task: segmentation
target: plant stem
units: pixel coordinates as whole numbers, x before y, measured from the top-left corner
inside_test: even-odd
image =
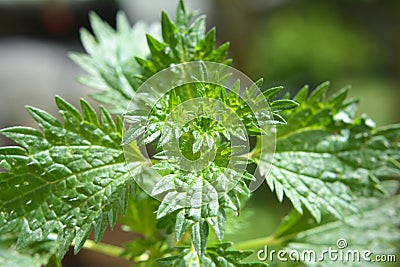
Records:
[[[149,256],[146,252],[138,256],[133,259],[132,258],[124,257],[121,256],[125,250],[123,248],[116,246],[108,244],[102,243],[96,243],[92,240],[87,239],[83,246],[84,250],[85,249],[103,254],[109,256],[116,258],[120,258],[128,260],[137,262],[146,261],[148,260]]]
[[[90,240],[86,240],[86,241],[83,246],[84,249],[87,249],[92,251],[101,253],[109,256],[116,257],[120,257],[121,255],[124,251],[124,249],[120,247],[108,244],[102,243],[95,243],[94,241]]]
[[[236,249],[247,250],[257,249],[265,246],[266,245],[271,246],[275,246],[283,243],[286,239],[287,238],[277,238],[274,236],[268,236],[266,237],[248,240],[241,242],[235,244]]]

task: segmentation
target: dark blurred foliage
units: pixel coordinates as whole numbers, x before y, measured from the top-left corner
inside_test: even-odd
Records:
[[[297,84],[306,82],[355,76],[382,75],[393,76],[400,75],[398,58],[392,55],[399,55],[400,35],[400,2],[396,1],[296,1],[273,11],[265,17],[265,21],[258,34],[252,59],[254,63],[251,67],[254,73],[267,75],[269,80],[289,84]]]
[[[84,27],[89,27],[88,12],[92,10],[102,15],[105,20],[114,25],[115,15],[118,9],[116,1],[107,0],[67,1],[27,1],[15,0],[13,1],[3,1],[0,5],[0,25],[4,25],[0,29],[0,37],[8,37],[21,36],[66,42],[79,40],[79,28]]]
[[[261,1],[217,0],[216,5],[223,17],[218,19],[220,34],[222,29],[223,39],[232,41],[232,51],[236,66],[244,71],[254,79],[264,77],[266,86],[283,85],[293,93],[306,83],[313,87],[327,80],[332,81],[332,87],[337,89],[349,84],[353,86],[351,95],[361,97],[360,112],[367,112],[380,124],[392,123],[399,120],[398,100],[400,96],[400,2],[395,0],[357,0],[353,1],[337,0],[317,1],[313,0],[281,1]]]

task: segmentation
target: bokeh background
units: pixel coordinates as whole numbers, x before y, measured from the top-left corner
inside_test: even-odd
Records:
[[[234,66],[254,79],[264,77],[266,86],[284,85],[287,91],[294,93],[306,83],[313,87],[326,80],[332,81],[332,93],[343,86],[352,85],[351,95],[361,99],[360,113],[367,112],[379,125],[400,122],[400,1],[395,0],[194,0],[186,0],[188,8],[197,10],[208,15],[208,27],[216,26],[219,42],[231,41],[230,55],[234,60]],[[57,114],[53,99],[56,94],[75,104],[92,90],[77,83],[74,78],[82,72],[67,56],[67,51],[82,51],[79,39],[79,27],[89,27],[88,12],[93,10],[112,25],[115,25],[115,15],[118,10],[125,10],[132,23],[142,20],[150,23],[159,21],[161,10],[166,10],[173,15],[177,0],[72,0],[68,1],[52,0],[0,0],[0,128],[16,125],[35,125],[25,111],[25,105],[32,105]],[[249,204],[250,213],[244,215],[243,224],[245,228],[240,233],[226,237],[236,240],[254,238],[270,234],[290,208],[289,202],[277,203],[275,196],[264,186],[256,192]],[[78,256],[68,255],[63,262],[64,266],[130,266],[125,262],[83,250]],[[103,242],[119,244],[134,237],[121,232],[117,226],[114,232],[107,232]],[[8,140],[0,136],[0,145],[10,144]]]

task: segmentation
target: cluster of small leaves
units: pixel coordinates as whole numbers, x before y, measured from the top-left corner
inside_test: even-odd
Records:
[[[169,141],[171,135],[175,135],[179,137],[184,133],[190,133],[194,143],[187,146],[193,147],[193,154],[197,153],[203,143],[208,145],[210,148],[214,145],[214,141],[220,137],[226,137],[225,141],[220,142],[220,144],[226,144],[226,140],[229,140],[231,134],[242,140],[246,140],[246,134],[250,136],[260,135],[262,131],[259,124],[261,118],[257,118],[252,109],[244,99],[250,99],[254,97],[250,94],[257,94],[257,90],[262,87],[263,80],[259,79],[252,87],[244,89],[244,95],[240,96],[241,86],[238,80],[228,93],[222,85],[202,83],[189,84],[170,91],[158,100],[151,112],[146,116],[142,115],[141,120],[136,118],[137,121],[145,121],[146,123],[138,123],[132,126],[126,133],[124,143],[128,143],[137,138],[138,143],[149,144],[161,136],[157,147],[162,147],[165,143]],[[230,125],[228,130],[221,125],[212,120],[209,124],[204,125],[204,119],[199,118],[193,123],[181,129],[172,129],[166,122],[170,113],[182,103],[188,100],[188,95],[190,99],[199,98],[216,99],[237,115],[247,132],[244,132],[240,126],[223,120],[225,125]],[[265,123],[272,124],[286,124],[285,118],[278,114],[285,110],[296,108],[299,104],[293,100],[287,99],[272,100],[284,87],[275,87],[265,91],[259,98],[266,102],[271,109],[264,112],[271,112],[274,118]],[[137,113],[132,113],[137,117]],[[128,112],[127,115],[133,115]],[[202,109],[201,105],[198,109]],[[202,124],[200,128],[198,124]]]
[[[124,143],[128,143],[137,138],[139,143],[149,144],[161,136],[157,143],[159,150],[170,139],[169,135],[174,135],[180,139],[181,151],[188,159],[195,159],[200,155],[199,151],[202,146],[210,148],[217,144],[216,154],[213,164],[200,173],[193,174],[182,170],[169,161],[163,161],[153,166],[165,178],[160,183],[159,188],[169,189],[168,184],[195,184],[194,180],[200,180],[205,183],[209,183],[224,174],[228,160],[235,152],[235,147],[231,147],[229,141],[229,134],[233,133],[237,138],[246,139],[246,133],[237,130],[242,128],[232,126],[228,131],[223,127],[208,119],[200,118],[187,124],[183,129],[171,129],[167,135],[161,133],[169,130],[165,122],[170,112],[182,102],[179,91],[173,90],[155,105],[155,109],[151,112],[145,125],[135,124],[129,129],[124,137]],[[262,132],[257,124],[257,119],[248,105],[239,96],[240,84],[238,81],[228,95],[224,87],[213,84],[195,84],[195,90],[191,95],[195,97],[204,97],[216,99],[220,101],[236,113],[245,127],[248,135],[258,135]],[[207,216],[215,217],[219,208],[229,208],[238,213],[240,209],[240,198],[247,199],[249,195],[249,191],[244,180],[251,180],[255,178],[246,171],[237,186],[227,195],[218,200],[213,204],[218,208],[210,208],[206,205],[207,212],[200,212],[200,208],[192,208],[190,212],[182,210],[180,214],[200,214],[204,221],[207,221]],[[277,114],[281,111],[297,107],[298,105],[295,101],[287,99],[273,101],[269,101],[270,97],[278,88],[273,88],[264,92],[264,97],[268,97],[268,101],[272,108],[273,114],[279,118],[270,124],[285,123],[284,119]],[[183,208],[172,200],[177,197],[177,192],[166,196],[158,211],[158,219]],[[218,230],[214,224],[214,231],[223,233],[217,235],[222,240],[225,224],[220,224]],[[189,221],[185,223],[184,232],[193,224],[193,219],[185,218]],[[163,150],[154,157],[161,160],[166,158]],[[236,159],[235,163],[247,164],[247,159]],[[253,87],[257,88],[261,86],[263,80],[259,80]],[[183,220],[179,222],[177,218],[177,228],[181,229]],[[188,85],[183,89],[190,89]],[[182,90],[186,93],[190,90]],[[165,193],[163,190],[157,193]],[[201,206],[201,202],[197,204]]]
[[[147,39],[151,54],[147,60],[138,59],[139,64],[146,70],[147,77],[174,64],[197,60],[204,60],[225,63],[230,62],[225,60],[228,44],[224,45],[215,50],[215,29],[205,35],[205,22],[204,17],[200,17],[191,24],[189,22],[191,16],[187,14],[181,1],[177,10],[177,20],[175,25],[164,12],[162,18],[162,32],[164,42],[159,41],[147,34]],[[124,144],[128,144],[137,138],[139,144],[149,144],[157,140],[157,146],[160,150],[169,139],[169,135],[164,133],[168,130],[166,121],[170,112],[188,97],[205,97],[219,100],[237,113],[247,131],[253,134],[261,134],[257,124],[248,105],[239,98],[240,83],[236,83],[235,87],[228,96],[225,89],[221,85],[196,83],[172,90],[157,102],[149,116],[145,118],[147,124],[136,123],[129,129],[124,137]],[[251,195],[245,181],[254,179],[252,175],[246,172],[236,186],[227,194],[221,198],[204,205],[201,199],[197,206],[186,208],[174,202],[178,193],[167,193],[157,212],[158,219],[168,216],[176,217],[175,224],[175,232],[177,241],[181,240],[187,230],[191,230],[191,238],[196,251],[201,257],[206,249],[210,225],[218,239],[223,240],[226,222],[224,208],[231,209],[238,214],[241,207],[241,201],[245,201]],[[232,126],[233,131],[228,131],[217,124],[211,124],[201,119],[192,122],[178,132],[171,130],[169,134],[179,138],[183,153],[189,158],[196,159],[202,146],[216,147],[216,158],[211,165],[200,173],[195,174],[181,170],[170,162],[162,161],[154,166],[164,178],[160,182],[160,189],[168,190],[167,183],[188,185],[195,184],[198,179],[203,183],[209,183],[225,173],[227,159],[233,154],[229,142],[229,132],[240,138],[246,138],[246,132],[236,132],[242,128]],[[296,102],[289,100],[284,100],[279,107],[291,108],[297,106]],[[157,159],[164,160],[164,150],[156,155]],[[165,191],[154,190],[160,194],[165,194]],[[261,80],[254,86],[261,86]]]
[[[28,111],[38,123],[43,132],[27,127],[14,127],[1,130],[2,134],[13,140],[21,146],[4,147],[0,149],[0,166],[7,171],[0,173],[0,185],[2,193],[0,197],[0,233],[18,233],[17,248],[23,248],[38,242],[48,240],[50,236],[56,235],[57,253],[62,257],[69,248],[73,240],[75,240],[75,253],[82,247],[93,227],[96,241],[100,240],[109,222],[112,228],[115,225],[118,211],[126,212],[129,191],[134,182],[128,171],[120,144],[123,132],[123,125],[120,119],[115,123],[107,110],[100,108],[101,123],[93,109],[86,101],[81,100],[82,116],[79,111],[58,96],[56,102],[64,121],[64,125],[49,114],[39,109],[28,107]]]
[[[208,243],[209,233],[209,228],[213,229],[214,233],[218,240],[223,240],[226,226],[226,214],[225,209],[233,210],[238,215],[242,205],[249,198],[250,194],[245,181],[241,180],[233,189],[221,198],[198,207],[182,207],[176,206],[166,201],[162,202],[157,212],[157,218],[160,219],[166,216],[171,216],[176,217],[175,226],[175,234],[177,241],[181,241],[185,236],[186,232],[190,230],[193,246],[199,255],[203,255]],[[248,174],[243,178],[252,179],[252,175]]]
[[[178,192],[168,193],[163,200],[157,212],[157,218],[162,218],[169,215],[176,216],[175,229],[177,241],[179,241],[190,228],[193,245],[200,256],[206,249],[210,225],[220,242],[224,236],[226,222],[224,208],[228,208],[239,214],[241,203],[247,200],[250,195],[246,182],[255,179],[250,173],[245,172],[236,185],[229,193],[210,203],[202,205],[203,200],[199,200],[198,207],[185,208],[174,201],[178,196]],[[217,152],[213,163],[203,171],[195,174],[182,170],[171,162],[163,161],[153,166],[164,177],[156,187],[161,189],[156,192],[165,194],[169,187],[168,184],[185,184],[189,188],[199,180],[203,183],[210,183],[225,173],[228,159],[234,154],[228,140],[231,132],[239,138],[246,138],[246,133],[227,130],[214,124],[210,126],[210,121],[200,119],[188,125],[186,134],[184,128],[178,132],[171,130],[170,134],[181,138],[182,152],[188,158],[196,159],[196,155],[202,146],[211,147],[217,144]],[[249,135],[260,135],[261,131],[257,123],[257,119],[248,105],[238,96],[241,84],[237,83],[228,96],[223,86],[197,84],[194,95],[204,97],[217,99],[237,113]],[[124,138],[130,141],[143,134],[138,143],[148,144],[159,137],[166,128],[165,121],[168,116],[168,112],[172,110],[171,106],[178,106],[181,102],[178,93],[171,92],[154,115],[150,114],[150,125],[143,126],[137,125],[130,128]],[[279,118],[270,124],[285,123],[284,119],[277,114],[281,111],[290,109],[298,106],[297,102],[287,99],[269,102],[275,115]],[[166,138],[160,137],[157,147],[162,148]],[[264,92],[264,97],[270,95],[277,89],[273,88]],[[164,150],[155,157],[162,160]],[[242,159],[241,164],[247,164],[247,159]],[[261,86],[262,80],[253,86]],[[235,163],[239,163],[240,159],[235,159]]]
[[[176,22],[174,23],[165,12],[162,12],[161,27],[163,41],[158,40],[149,34],[146,35],[147,39],[147,43],[151,54],[147,59],[137,57],[138,62],[144,71],[143,78],[145,79],[162,70],[176,64],[200,60],[205,61],[217,62],[225,64],[229,64],[232,60],[226,59],[229,46],[229,42],[224,44],[215,49],[216,45],[216,34],[215,27],[206,33],[206,16],[200,16],[192,23],[190,23],[192,15],[186,11],[183,1],[180,1],[176,14]]]
[[[269,110],[263,112],[270,113],[274,116],[272,120],[265,121],[265,123],[273,125],[286,125],[286,120],[279,114],[283,111],[293,109],[300,105],[295,101],[290,99],[273,99],[283,90],[283,86],[270,88],[264,91],[262,96],[258,94],[263,85],[263,79],[259,79],[250,87],[245,89],[241,95],[241,88],[240,81],[237,81],[230,90],[228,94],[225,88],[221,86],[208,84],[201,87],[198,93],[200,97],[204,97],[217,99],[227,106],[237,114],[246,129],[248,135],[253,136],[260,135],[262,132],[259,123],[262,122],[260,117],[256,117],[252,108],[245,100],[249,100],[255,98],[259,101],[266,101]],[[241,139],[241,134],[237,136]]]
[[[330,83],[324,83],[315,90],[308,96],[308,87],[303,88],[293,99],[301,105],[297,109],[285,111],[281,113],[287,120],[288,125],[279,129],[277,136],[277,145],[273,163],[268,159],[260,159],[259,165],[262,170],[272,164],[267,182],[271,189],[276,191],[278,199],[282,201],[284,194],[288,197],[298,212],[302,213],[304,207],[309,210],[316,220],[320,221],[323,213],[331,214],[338,218],[343,219],[343,212],[350,209],[357,213],[357,207],[354,201],[358,196],[369,196],[378,191],[384,191],[380,185],[380,179],[400,177],[400,167],[398,162],[400,125],[392,125],[388,127],[375,127],[375,123],[365,115],[356,118],[357,101],[353,99],[345,99],[349,88],[345,88],[329,98],[325,96]]]

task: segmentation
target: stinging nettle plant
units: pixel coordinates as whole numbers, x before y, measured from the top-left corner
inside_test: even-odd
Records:
[[[237,95],[217,85],[197,83],[190,88],[171,90],[159,100],[148,116],[150,123],[145,127],[124,127],[122,116],[136,92],[149,78],[163,70],[182,63],[200,61],[230,65],[231,61],[227,56],[229,44],[216,45],[215,29],[206,32],[204,15],[193,19],[180,0],[174,23],[164,12],[161,18],[161,30],[140,24],[131,27],[122,13],[118,14],[116,31],[94,14],[90,15],[93,35],[83,28],[81,38],[87,54],[72,53],[71,58],[90,74],[78,80],[98,90],[90,96],[105,106],[96,112],[85,100],[81,100],[81,112],[58,96],[56,100],[63,122],[42,110],[32,107],[26,108],[42,131],[27,127],[13,127],[1,130],[3,135],[13,140],[20,146],[0,147],[0,266],[61,266],[61,260],[72,245],[76,254],[82,247],[114,256],[121,256],[141,266],[265,266],[265,262],[249,262],[245,259],[265,245],[275,245],[281,248],[322,251],[328,245],[333,246],[339,238],[346,238],[350,249],[371,250],[375,253],[394,253],[395,248],[391,243],[400,239],[398,228],[400,224],[399,210],[398,183],[395,179],[400,177],[400,124],[378,127],[366,114],[356,118],[357,100],[347,98],[348,87],[331,96],[327,97],[328,83],[323,83],[310,93],[307,87],[302,88],[291,100],[288,94],[277,100],[283,88],[279,87],[263,90],[263,96],[269,105],[273,123],[276,127],[276,147],[273,161],[261,157],[260,137],[262,132],[249,106]],[[257,142],[249,153],[240,156],[247,168],[230,191],[214,201],[192,206],[181,206],[154,199],[143,191],[136,181],[143,176],[144,164],[151,162],[160,176],[171,178],[173,183],[209,183],[228,168],[227,161],[235,152],[229,141],[227,129],[208,118],[200,117],[190,122],[177,134],[182,155],[191,160],[198,159],[203,148],[213,148],[217,152],[211,167],[193,176],[166,160],[160,143],[167,142],[162,137],[162,131],[168,131],[165,122],[172,110],[186,100],[198,97],[205,97],[217,100],[234,110],[245,127],[247,135]],[[248,184],[254,180],[256,165],[268,184],[281,202],[285,195],[293,205],[293,211],[283,219],[281,225],[272,236],[233,244],[224,238],[227,225],[235,223],[251,194]],[[118,221],[125,230],[141,234],[138,238],[120,247],[99,243],[107,227],[113,228]],[[140,152],[139,145],[153,149],[149,159],[144,158]],[[133,154],[134,169],[127,163],[125,153],[127,149]],[[328,266],[342,266],[341,262],[323,262]],[[360,266],[374,266],[375,262],[360,262]],[[94,240],[87,239],[93,230]],[[255,84],[261,88],[262,79]],[[304,262],[308,266],[316,263]]]

